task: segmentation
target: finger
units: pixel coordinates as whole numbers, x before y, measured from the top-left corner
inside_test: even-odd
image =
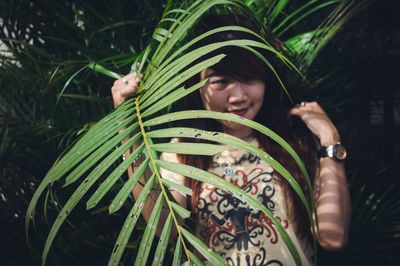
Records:
[[[137,76],[136,72],[133,72],[123,77],[123,79],[126,79],[127,81],[131,80],[135,80]]]
[[[139,77],[138,77],[136,72],[133,72],[125,76],[122,80],[123,81],[127,81],[130,85],[133,82],[139,83],[140,79],[144,78],[142,73],[139,73]]]
[[[302,111],[300,105],[298,106],[296,106],[291,109],[290,110],[288,113],[288,117],[295,115],[299,116]]]
[[[125,98],[133,95],[137,92],[138,88],[139,88],[138,83],[134,82],[135,83],[129,84],[124,88],[120,91],[120,95]]]
[[[295,115],[301,116],[303,114],[312,111],[310,112],[315,112],[322,111],[321,107],[319,106],[317,102],[308,102],[302,101],[302,102],[297,104],[289,111],[288,116]]]

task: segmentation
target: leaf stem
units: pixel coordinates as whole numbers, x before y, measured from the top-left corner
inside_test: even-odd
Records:
[[[161,177],[156,165],[155,160],[151,152],[151,148],[149,143],[148,142],[144,128],[140,111],[139,100],[139,96],[134,99],[135,103],[135,107],[139,125],[143,138],[145,146],[148,152],[149,157],[152,164],[159,184],[161,189],[161,191],[165,199],[176,227],[178,233],[178,237],[180,238],[187,257],[189,262],[189,265],[192,265],[190,258],[189,251],[186,246],[185,243],[184,239],[181,232],[180,227],[175,214],[175,211],[173,210],[171,202],[169,201],[167,193],[162,181]]]

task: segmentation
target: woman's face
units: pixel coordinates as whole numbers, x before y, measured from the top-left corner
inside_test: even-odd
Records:
[[[238,115],[251,120],[254,120],[263,103],[265,88],[265,82],[262,80],[256,79],[243,83],[236,80],[228,76],[221,75],[209,68],[207,68],[200,73],[201,80],[209,78],[208,83],[200,89],[200,93],[203,105],[206,110],[231,113]],[[223,127],[224,132],[232,134],[247,127],[237,123],[219,120]]]

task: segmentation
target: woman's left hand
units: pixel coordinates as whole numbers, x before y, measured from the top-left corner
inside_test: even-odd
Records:
[[[288,115],[290,116],[294,115],[300,117],[312,133],[318,137],[320,141],[322,146],[332,145],[340,142],[340,137],[338,132],[336,128],[325,112],[317,102],[303,102],[302,104],[298,104],[290,110]]]

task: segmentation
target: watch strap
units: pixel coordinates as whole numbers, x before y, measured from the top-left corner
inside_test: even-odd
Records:
[[[318,158],[323,158],[327,157],[329,158],[333,158],[339,161],[343,161],[344,160],[346,156],[346,152],[345,149],[343,145],[339,143],[337,143],[337,144],[325,146],[321,146],[321,148],[318,154]]]
[[[327,157],[331,158],[334,157],[333,154],[333,149],[334,145],[330,145],[326,146],[321,146],[321,148],[318,154],[318,158],[323,158]]]

